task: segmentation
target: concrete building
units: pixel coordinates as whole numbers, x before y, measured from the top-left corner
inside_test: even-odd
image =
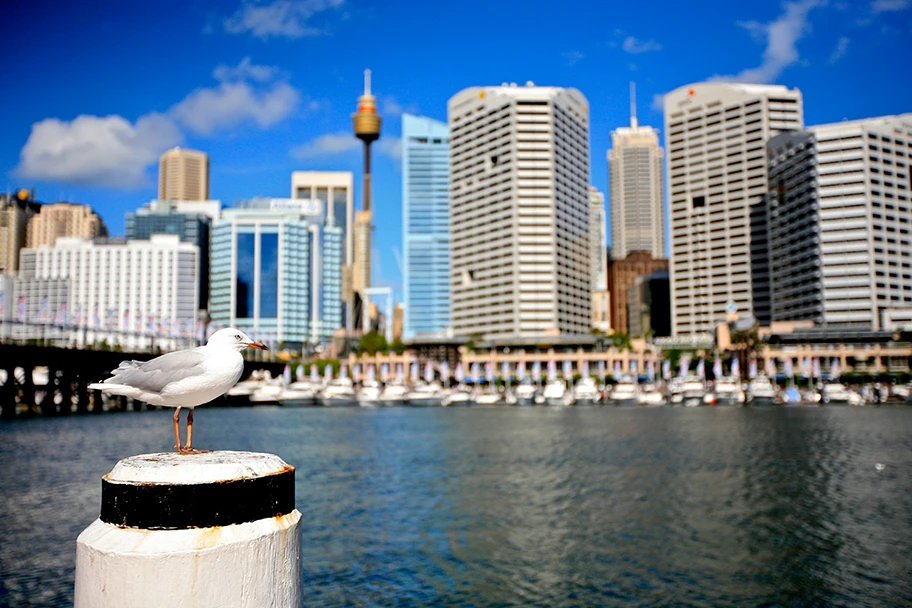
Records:
[[[768,218],[770,241],[771,321],[807,321],[832,329],[880,330],[893,328],[912,316],[912,140],[912,113],[901,115],[850,121],[809,127],[806,131],[783,133],[771,139],[768,146],[769,183]]]
[[[671,335],[671,324],[669,282],[667,270],[658,270],[648,275],[637,277],[632,285],[627,291],[627,306],[628,332],[631,337],[666,337]]]
[[[8,193],[0,195],[0,275],[8,275],[15,274],[19,267],[19,251],[26,246],[28,221],[40,211],[40,204],[33,200],[33,195],[26,189],[14,194]]]
[[[180,242],[176,235],[153,235],[149,240],[97,242],[75,238],[59,238],[54,246],[23,249],[21,253],[20,288],[27,299],[27,318],[39,323],[53,323],[54,317],[66,316],[59,324],[71,326],[68,341],[76,343],[106,341],[110,344],[120,343],[127,348],[146,348],[153,342],[163,348],[173,348],[194,336],[198,299],[199,250],[194,244]],[[68,282],[66,296],[49,297],[47,311],[41,310],[45,297],[49,296],[55,280]],[[61,303],[67,303],[64,311],[59,310]]]
[[[668,260],[663,258],[653,258],[649,252],[644,251],[631,253],[621,260],[608,260],[607,271],[608,288],[610,293],[610,327],[615,331],[632,335],[628,321],[628,291],[635,283],[638,278],[649,276],[658,271],[668,271]]]
[[[29,219],[27,230],[26,248],[34,248],[53,246],[58,238],[69,237],[89,240],[107,235],[107,230],[101,218],[92,211],[91,206],[61,202],[41,205],[39,213]]]
[[[663,152],[660,146],[658,131],[651,127],[639,125],[636,116],[635,99],[631,93],[631,122],[629,127],[620,127],[611,133],[612,149],[607,152],[610,188],[610,219],[612,238],[612,257],[620,260],[633,251],[647,251],[655,258],[665,258],[665,223],[663,171]]]
[[[209,275],[211,224],[220,217],[221,203],[217,201],[163,201],[155,200],[135,212],[127,213],[125,223],[127,240],[149,240],[153,234],[176,234],[181,241],[195,244],[200,250],[200,266],[199,279],[200,283],[199,304],[201,309],[207,309],[209,298]]]
[[[162,154],[159,163],[159,178],[158,199],[173,201],[204,201],[209,200],[209,156],[203,152],[176,147]]]
[[[321,201],[313,199],[283,199],[261,198],[242,203],[233,208],[223,210],[221,218],[213,225],[210,312],[214,323],[243,329],[253,335],[264,336],[277,341],[312,345],[331,342],[334,330],[342,327],[341,275],[343,256],[343,233]]]
[[[589,191],[589,246],[590,282],[592,291],[603,291],[607,289],[607,276],[606,272],[607,256],[606,225],[604,202],[604,195],[591,185]]]
[[[442,334],[450,324],[450,287],[449,164],[449,133],[446,124],[429,118],[402,114],[402,151],[403,285],[405,312],[403,335],[406,340],[420,334]]]
[[[351,330],[355,321],[353,284],[354,276],[356,233],[354,202],[354,177],[352,172],[338,171],[294,171],[291,178],[291,199],[310,199],[319,201],[326,211],[328,217],[332,217],[334,225],[341,229],[343,242],[342,297],[344,312],[343,327]]]
[[[799,91],[776,85],[756,85],[732,83],[699,83],[678,88],[665,96],[665,125],[670,206],[671,260],[670,272],[673,328],[674,335],[711,334],[716,324],[725,320],[727,311],[735,310],[741,316],[754,316],[763,324],[769,321],[769,288],[768,261],[762,258],[769,250],[763,218],[764,201],[767,189],[766,145],[771,137],[783,131],[803,128],[802,98]]]
[[[459,92],[448,101],[448,123],[450,131],[451,323],[456,336],[479,334],[491,338],[585,333],[591,328],[591,296],[589,250],[589,111],[587,100],[578,90],[535,86],[528,82],[526,86],[472,87]]]

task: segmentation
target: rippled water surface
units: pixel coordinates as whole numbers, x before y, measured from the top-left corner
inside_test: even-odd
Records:
[[[912,408],[655,408],[286,409],[259,407],[197,411],[194,443],[202,447],[274,452],[297,467],[297,507],[303,513],[302,572],[307,605],[585,606],[604,605],[779,606],[912,606]],[[0,422],[0,606],[66,606],[72,603],[75,538],[98,514],[101,477],[123,456],[171,449],[170,411]]]

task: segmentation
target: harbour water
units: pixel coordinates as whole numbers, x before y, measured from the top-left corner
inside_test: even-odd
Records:
[[[296,502],[303,515],[302,575],[308,606],[386,606],[399,605],[508,606],[684,605],[695,606],[912,606],[912,407],[873,408],[566,408],[206,408],[197,411],[193,443],[199,447],[273,452],[296,467]],[[71,606],[76,536],[98,515],[101,477],[122,457],[172,449],[170,410],[11,421],[0,425],[0,606]]]

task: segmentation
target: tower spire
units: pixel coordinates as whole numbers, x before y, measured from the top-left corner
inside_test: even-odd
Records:
[[[371,69],[365,69],[364,74],[364,95],[367,96],[371,95]]]
[[[637,129],[638,123],[636,115],[636,95],[635,82],[631,81],[630,84],[630,112],[631,116],[630,120],[631,128]]]

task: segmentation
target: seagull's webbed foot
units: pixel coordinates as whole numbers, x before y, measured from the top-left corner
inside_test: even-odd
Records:
[[[179,453],[184,454],[193,454],[208,453],[210,450],[204,450],[194,449],[192,446],[192,437],[193,415],[194,409],[190,408],[188,413],[187,424],[187,444],[182,448],[178,446]]]

